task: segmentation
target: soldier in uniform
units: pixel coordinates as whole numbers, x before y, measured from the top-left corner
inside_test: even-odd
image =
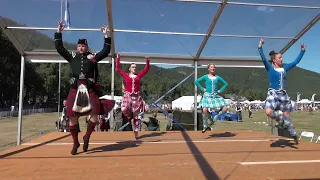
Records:
[[[72,77],[70,81],[71,87],[67,99],[67,106],[66,115],[69,119],[70,130],[74,143],[71,153],[72,155],[76,154],[80,144],[78,140],[78,134],[79,130],[78,119],[81,116],[85,116],[89,115],[90,118],[87,125],[87,130],[83,138],[84,143],[83,148],[84,153],[88,150],[90,136],[94,129],[98,121],[98,115],[104,114],[112,110],[116,102],[112,100],[103,100],[99,101],[99,96],[101,96],[100,85],[97,81],[98,73],[97,63],[101,60],[107,57],[110,52],[111,43],[111,39],[108,35],[108,29],[105,25],[101,29],[104,35],[104,42],[103,49],[99,53],[95,54],[91,53],[88,49],[88,44],[86,39],[78,39],[77,52],[70,52],[64,48],[62,38],[62,32],[65,26],[60,22],[59,22],[57,31],[54,36],[55,46],[56,50],[62,57],[68,61],[72,72]]]

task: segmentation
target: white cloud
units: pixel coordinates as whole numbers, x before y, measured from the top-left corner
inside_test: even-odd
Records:
[[[265,12],[272,12],[275,10],[273,8],[265,6],[258,6],[257,9],[258,11]]]

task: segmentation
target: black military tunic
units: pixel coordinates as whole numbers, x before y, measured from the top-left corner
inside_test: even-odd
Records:
[[[71,52],[64,48],[62,38],[62,33],[58,33],[56,32],[54,36],[55,46],[56,50],[62,57],[68,61],[72,72],[72,77],[70,82],[71,86],[67,99],[67,108],[66,115],[68,118],[86,115],[96,115],[103,114],[110,111],[114,106],[115,100],[106,100],[106,102],[99,101],[99,98],[102,94],[101,87],[97,84],[98,72],[97,63],[103,59],[107,57],[110,51],[111,38],[104,38],[104,44],[103,48],[99,53],[95,54],[88,52],[83,54]],[[81,79],[80,83],[85,82],[89,93],[90,106],[82,106],[88,103],[85,97],[76,100],[78,90],[77,89],[79,79]],[[91,110],[82,113],[82,112],[79,113],[74,111],[74,105],[77,101],[77,106],[82,107],[91,108]],[[83,77],[79,76],[83,73]]]
[[[54,36],[55,46],[56,49],[58,53],[68,61],[72,72],[72,76],[77,79],[78,79],[80,74],[83,73],[86,77],[87,78],[92,78],[97,83],[98,73],[97,63],[103,59],[107,57],[110,52],[111,42],[111,38],[108,38],[110,37],[104,39],[104,44],[103,48],[99,53],[95,54],[91,53],[92,52],[87,52],[83,54],[71,52],[73,53],[68,52],[65,48],[64,49],[62,38],[62,33],[60,33],[56,32]]]

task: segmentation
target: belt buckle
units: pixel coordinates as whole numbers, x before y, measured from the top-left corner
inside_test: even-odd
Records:
[[[81,71],[81,74],[79,75],[79,79],[86,79],[85,73],[84,75]]]

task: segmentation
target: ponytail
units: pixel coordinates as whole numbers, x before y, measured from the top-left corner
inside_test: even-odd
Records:
[[[274,59],[275,59],[276,55],[278,54],[280,53],[278,53],[273,50],[272,51],[271,50],[269,54],[270,58],[269,62],[272,64]]]

